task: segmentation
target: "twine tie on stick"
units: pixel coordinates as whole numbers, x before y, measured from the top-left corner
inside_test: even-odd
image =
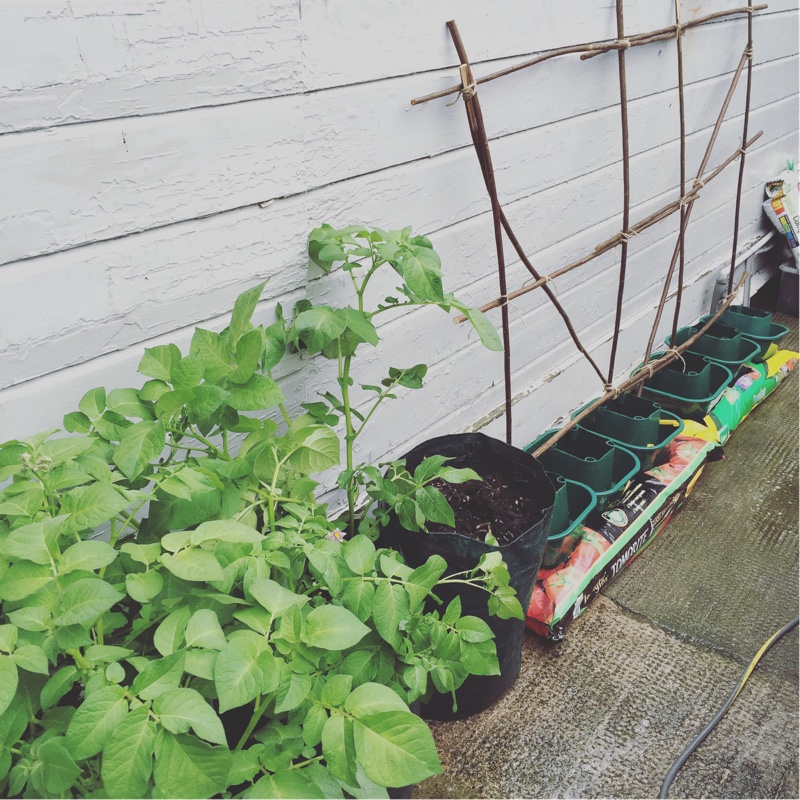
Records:
[[[676,359],[680,361],[685,372],[686,367],[686,363],[681,353],[676,346],[671,346],[667,352],[675,355]]]
[[[455,100],[447,104],[448,107],[453,105],[458,102],[459,98],[463,97],[465,101],[474,98],[477,93],[477,84],[474,79],[470,82],[469,78],[468,65],[466,64],[461,64],[459,68],[461,76],[462,86],[459,93],[456,97]]]
[[[607,394],[611,393],[613,395],[613,399],[617,399],[620,395],[620,390],[611,383],[604,383],[604,393]]]
[[[548,275],[544,275],[540,277],[534,277],[530,278],[523,282],[522,287],[524,288],[534,283],[540,283],[541,286],[544,286],[552,282],[552,278]],[[558,293],[554,283],[552,287],[556,293]]]

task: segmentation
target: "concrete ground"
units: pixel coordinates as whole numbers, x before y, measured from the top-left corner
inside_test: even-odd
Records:
[[[493,708],[463,721],[431,724],[445,772],[415,787],[415,798],[657,797],[663,777],[675,759],[717,711],[764,640],[798,614],[798,369],[748,417],[724,448],[725,459],[708,464],[684,507],[654,541],[569,629],[564,641],[553,646],[530,634],[526,635],[521,676],[514,686]],[[798,798],[798,632],[796,628],[767,653],[724,719],[682,769],[672,785],[670,797]],[[793,330],[782,346],[797,350],[797,319],[775,316]]]

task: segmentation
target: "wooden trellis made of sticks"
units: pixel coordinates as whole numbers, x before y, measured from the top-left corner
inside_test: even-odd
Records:
[[[554,444],[576,424],[601,404],[625,391],[641,387],[644,381],[676,359],[704,333],[733,301],[747,275],[743,274],[737,286],[733,286],[743,179],[746,153],[763,132],[748,137],[751,100],[754,14],[767,8],[766,4],[754,5],[752,0],[745,7],[709,14],[682,24],[680,13],[680,0],[675,0],[675,25],[626,37],[624,23],[624,0],[616,0],[616,39],[555,49],[511,67],[476,79],[455,21],[447,23],[460,63],[460,84],[411,101],[414,105],[457,93],[463,98],[470,132],[491,204],[499,281],[499,297],[480,307],[481,312],[500,307],[504,355],[506,441],[511,444],[512,432],[511,368],[508,305],[510,301],[541,287],[562,319],[573,342],[603,383],[603,395],[581,411],[534,452],[537,457]],[[578,53],[586,60],[611,51],[617,51],[622,139],[623,208],[620,232],[581,258],[547,275],[541,275],[531,263],[513,230],[499,201],[489,145],[477,89],[479,85],[557,57]],[[678,198],[642,220],[630,224],[630,167],[626,65],[627,49],[670,39],[677,39],[677,82],[680,128],[680,186]],[[715,314],[691,337],[679,346],[672,346],[662,357],[649,361],[676,267],[678,271],[676,302],[672,325],[672,343],[677,329],[684,286],[685,236],[694,204],[703,188],[738,158],[740,163],[734,215],[731,259],[726,298]],[[691,188],[687,190],[685,108],[682,37],[686,30],[704,25],[717,18],[747,14],[747,42],[722,105]],[[680,212],[680,227],[645,350],[643,366],[627,380],[615,386],[614,375],[624,296],[629,239],[677,212]],[[581,342],[569,316],[548,284],[554,279],[589,262],[615,247],[620,247],[620,264],[616,308],[609,365],[606,373],[601,369]],[[713,148],[744,68],[747,72],[745,105],[741,146],[713,170],[706,172]],[[534,281],[510,292],[507,288],[503,232]],[[467,321],[465,316],[455,318],[456,323]]]

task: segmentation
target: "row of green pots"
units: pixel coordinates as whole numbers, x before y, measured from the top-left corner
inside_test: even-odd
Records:
[[[778,343],[789,332],[788,328],[772,321],[772,315],[768,312],[739,305],[728,307],[714,324],[676,360],[644,382],[644,393],[655,398],[665,407],[686,416],[704,416],[731,383],[740,366],[744,363],[764,360],[777,350]],[[698,324],[679,329],[673,337],[667,339],[668,345],[679,346],[696,334],[711,317],[706,315]],[[654,353],[652,359],[660,358],[665,353]]]
[[[670,442],[684,429],[683,421],[676,415],[663,409],[657,402],[631,394],[623,394],[596,408],[539,457],[557,488],[551,527],[542,565],[545,569],[553,568],[568,558],[580,538],[582,523],[588,519],[596,519],[621,496],[631,478],[640,471],[650,469],[666,455]],[[531,453],[556,432],[548,430],[525,449]]]

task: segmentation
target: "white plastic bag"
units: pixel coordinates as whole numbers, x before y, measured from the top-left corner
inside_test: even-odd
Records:
[[[798,212],[798,173],[795,167],[795,162],[789,162],[787,169],[777,176],[766,183],[766,192],[768,199],[762,204],[767,215],[779,231],[786,236],[796,263],[800,267],[800,216]]]

